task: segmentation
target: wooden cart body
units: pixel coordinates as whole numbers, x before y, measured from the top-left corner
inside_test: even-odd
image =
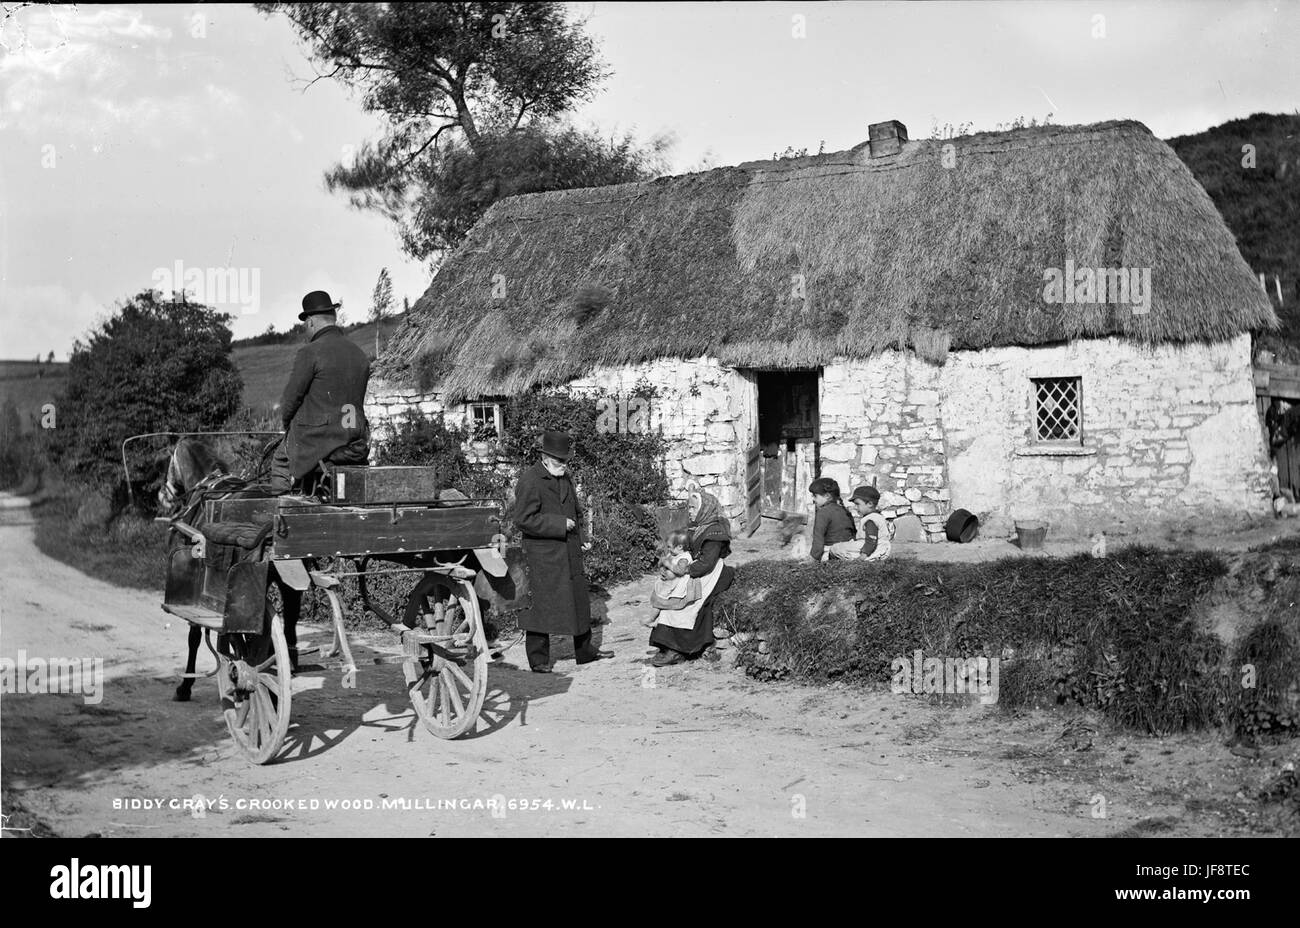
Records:
[[[207,630],[210,649],[217,658],[224,703],[244,707],[225,710],[233,737],[256,764],[273,759],[287,730],[291,688],[283,633],[282,618],[267,614],[268,584],[273,570],[280,581],[295,590],[321,589],[331,602],[335,637],[325,656],[341,656],[345,682],[358,671],[349,647],[338,586],[342,577],[357,576],[365,607],[401,636],[407,682],[420,719],[439,737],[457,737],[471,726],[480,709],[486,682],[485,643],[478,599],[509,605],[527,594],[521,570],[505,570],[500,503],[483,500],[415,500],[394,488],[394,471],[401,470],[419,491],[426,494],[434,479],[421,468],[374,468],[360,478],[354,472],[365,468],[337,468],[330,479],[364,501],[334,504],[299,497],[207,498],[194,525],[172,522],[186,543],[170,552],[163,610]],[[410,574],[418,578],[403,620],[369,600],[365,577],[376,572]],[[436,625],[433,613],[454,602],[445,612],[458,617],[446,627]],[[492,575],[475,569],[481,560],[496,565]],[[366,498],[382,490],[398,498],[380,501]],[[395,565],[376,571],[368,566],[375,561]],[[409,627],[415,615],[424,617],[423,627]],[[327,558],[334,565],[328,572],[316,568]],[[228,650],[232,641],[245,650],[237,654]],[[480,555],[468,567],[464,563],[471,552]],[[349,560],[356,563],[356,570],[339,569]],[[220,635],[216,649],[209,638],[213,632]]]

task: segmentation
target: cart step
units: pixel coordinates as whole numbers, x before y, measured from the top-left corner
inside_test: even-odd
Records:
[[[167,612],[192,624],[211,629],[219,630],[223,629],[223,618],[222,614],[209,609],[190,605],[169,605],[165,604],[161,607]]]

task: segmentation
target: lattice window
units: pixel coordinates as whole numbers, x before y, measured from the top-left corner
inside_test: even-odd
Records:
[[[483,401],[469,403],[469,421],[472,431],[472,438],[480,440],[495,440],[501,436],[503,429],[502,404],[498,402],[491,402]]]
[[[1036,442],[1081,444],[1081,378],[1043,378],[1033,380],[1035,403],[1035,438]]]

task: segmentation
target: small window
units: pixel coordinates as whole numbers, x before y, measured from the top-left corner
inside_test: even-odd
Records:
[[[1035,440],[1040,443],[1081,444],[1081,378],[1043,378],[1033,379],[1035,406]]]
[[[502,403],[491,401],[481,401],[468,404],[469,408],[469,424],[471,428],[471,436],[473,440],[497,440],[503,432]]]

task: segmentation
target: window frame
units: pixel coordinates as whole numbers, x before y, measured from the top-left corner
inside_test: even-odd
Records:
[[[1075,374],[1054,374],[1045,376],[1030,376],[1030,446],[1034,448],[1049,449],[1076,449],[1084,447],[1083,398],[1083,376]],[[1043,438],[1040,434],[1040,398],[1041,384],[1051,381],[1074,381],[1074,398],[1076,433],[1073,438]]]
[[[467,400],[465,404],[466,420],[471,432],[471,441],[480,440],[498,442],[504,437],[504,403],[501,398],[489,397],[482,397],[472,400]],[[492,413],[493,425],[496,431],[496,437],[489,439],[473,439],[472,434],[480,419],[476,416],[476,408],[484,408],[491,407]]]

